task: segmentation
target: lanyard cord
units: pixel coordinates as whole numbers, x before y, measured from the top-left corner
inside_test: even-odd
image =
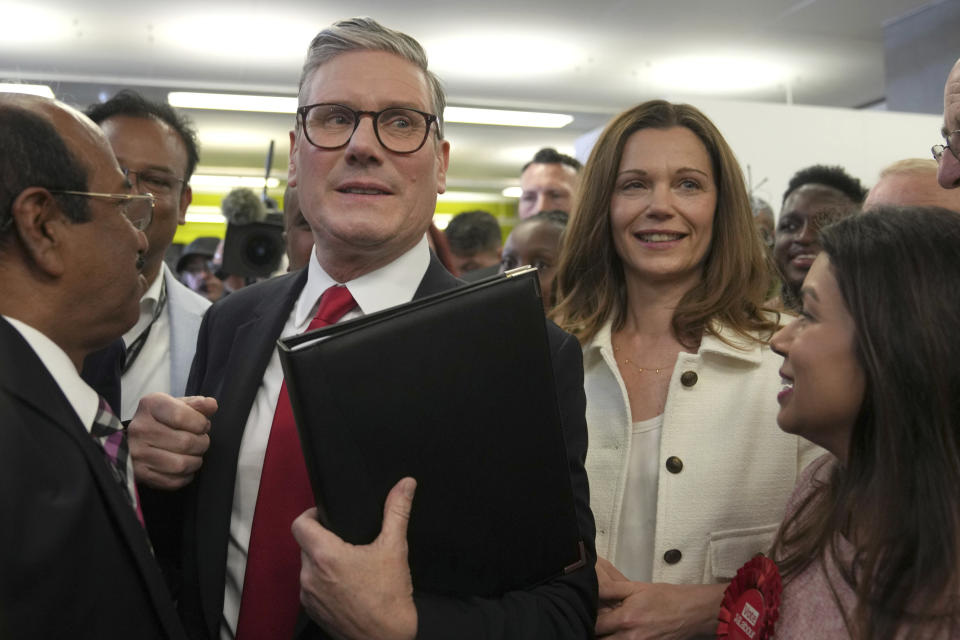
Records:
[[[137,359],[149,335],[151,329],[153,325],[157,320],[162,312],[167,300],[165,281],[162,278],[160,294],[151,321],[141,334],[133,341],[126,351],[125,360],[122,369],[122,374],[126,373]]]

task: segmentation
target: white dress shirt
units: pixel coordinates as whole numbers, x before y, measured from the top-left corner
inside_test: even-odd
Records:
[[[161,312],[151,327],[151,323],[159,299],[163,280],[164,270],[160,269],[157,276],[142,297],[140,301],[140,316],[135,326],[122,336],[127,349],[150,326],[150,332],[132,366],[121,377],[122,390],[121,407],[119,415],[121,420],[131,420],[135,413],[141,397],[152,392],[170,392],[170,311],[169,297]]]
[[[221,639],[234,639],[238,618],[250,536],[264,458],[283,378],[278,351],[274,349],[246,423],[240,446],[231,517],[226,570],[223,617],[221,623]],[[430,255],[427,241],[425,236],[417,245],[390,264],[346,283],[338,283],[321,268],[315,252],[311,253],[306,282],[279,337],[287,337],[304,332],[315,315],[320,297],[328,288],[337,284],[345,284],[357,303],[358,307],[341,318],[349,319],[372,313],[411,301],[429,265]]]

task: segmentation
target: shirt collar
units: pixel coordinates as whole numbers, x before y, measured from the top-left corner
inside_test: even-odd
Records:
[[[142,309],[145,302],[149,302],[149,312],[152,313],[154,307],[159,299],[160,295],[161,286],[164,276],[165,265],[162,266],[153,282],[150,284],[141,298],[141,307]]]
[[[319,262],[315,251],[311,252],[308,268],[307,281],[295,307],[295,322],[297,327],[305,326],[314,315],[320,297],[326,289],[337,284],[344,284],[357,302],[359,311],[365,315],[411,301],[429,265],[430,257],[428,242],[425,235],[415,246],[392,262],[372,272],[365,274],[346,283],[338,283],[324,271]]]
[[[90,430],[99,409],[99,396],[80,376],[72,361],[64,351],[44,334],[19,320],[3,316],[22,336],[32,349],[59,386],[68,401],[85,427]]]
[[[713,332],[705,332],[698,351],[698,355],[712,354],[756,364],[760,364],[762,360],[762,354],[761,345],[755,340],[749,340],[725,326],[717,322],[712,322]],[[589,343],[586,348],[612,351],[612,320],[608,320],[599,330]]]

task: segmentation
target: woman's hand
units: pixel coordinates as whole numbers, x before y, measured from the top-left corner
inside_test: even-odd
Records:
[[[597,635],[613,639],[638,640],[658,638],[676,640],[690,638],[699,634],[715,634],[717,618],[726,584],[696,585],[674,585],[670,584],[631,582],[605,558],[598,558],[596,569],[598,578],[600,603],[596,628]]]

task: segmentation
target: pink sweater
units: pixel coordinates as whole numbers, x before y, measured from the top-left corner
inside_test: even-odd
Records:
[[[827,564],[817,559],[785,585],[781,600],[780,615],[775,628],[775,639],[780,640],[820,640],[845,639],[850,637],[840,607],[831,590],[831,584],[846,614],[851,616],[856,604],[856,595],[840,574],[827,553]],[[797,509],[803,500],[814,488],[816,481],[825,482],[837,461],[832,454],[826,454],[811,463],[799,478],[793,494],[787,504],[785,522]],[[853,548],[845,538],[840,537],[837,542],[843,558],[853,557]]]

